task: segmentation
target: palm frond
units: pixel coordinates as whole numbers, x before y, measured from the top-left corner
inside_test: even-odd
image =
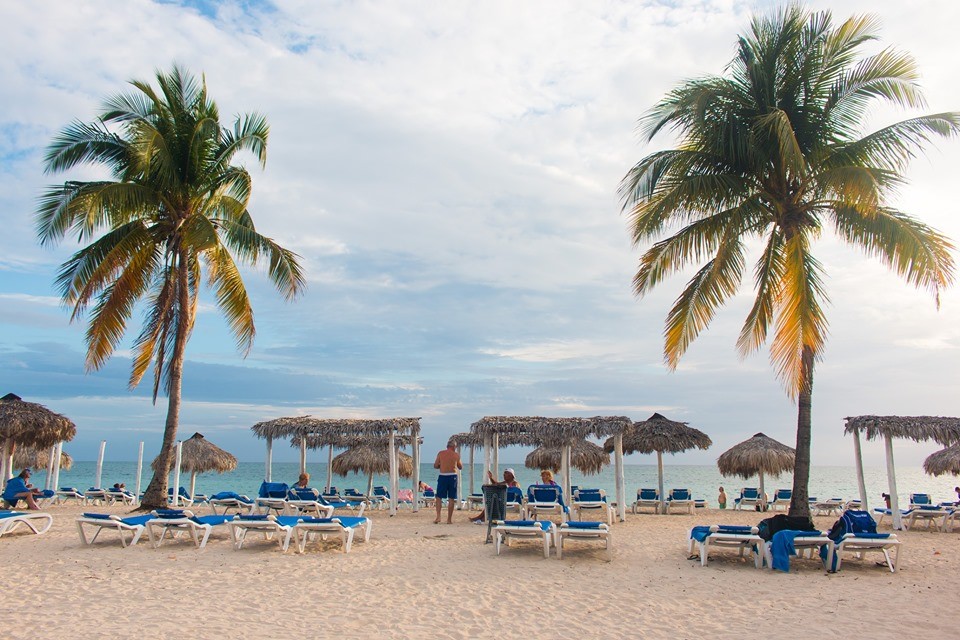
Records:
[[[771,231],[763,253],[757,263],[754,271],[756,294],[755,302],[746,319],[737,342],[737,348],[741,357],[745,357],[765,343],[769,327],[774,317],[776,306],[781,294],[780,288],[784,274],[783,234],[778,227],[771,225]]]
[[[735,231],[728,228],[728,233],[718,245],[716,256],[702,267],[689,282],[668,314],[665,327],[664,357],[669,368],[674,369],[690,344],[709,323],[718,308],[731,296],[735,294],[742,278],[743,266],[743,246],[740,242]]]
[[[809,251],[808,238],[802,234],[797,234],[791,238],[786,238],[784,244],[783,276],[779,285],[780,295],[776,303],[775,335],[771,347],[771,360],[789,396],[794,399],[800,391],[803,380],[802,360],[804,349],[809,348],[818,358],[826,338],[827,324],[821,301],[827,300],[822,281],[822,266]]]
[[[837,233],[848,242],[863,249],[868,255],[878,257],[886,265],[912,285],[929,290],[933,295],[938,308],[940,291],[954,282],[954,261],[952,256],[955,246],[942,234],[912,217],[894,209],[881,207],[871,209],[865,214],[853,207],[839,205],[834,208]]]

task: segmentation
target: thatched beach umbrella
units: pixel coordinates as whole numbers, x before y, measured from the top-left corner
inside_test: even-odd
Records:
[[[923,464],[924,471],[930,475],[937,476],[948,474],[956,475],[960,475],[960,444],[948,447],[928,456],[925,460]]]
[[[301,445],[301,471],[305,470],[307,436],[317,437],[320,447],[341,442],[344,437],[357,436],[362,437],[387,438],[390,450],[396,452],[396,439],[405,435],[420,436],[420,418],[403,417],[391,418],[315,418],[308,416],[295,417],[280,418],[255,424],[252,429],[257,436],[266,440],[267,447],[265,480],[270,481],[272,474],[272,440],[277,437],[285,437],[292,438],[302,436]],[[398,475],[396,471],[396,455],[391,453],[390,486],[391,499],[390,516],[395,515],[397,507]],[[419,439],[413,438],[413,475],[412,482],[415,499],[418,491],[419,471]],[[414,500],[413,510],[418,511],[418,502]]]
[[[495,451],[500,441],[508,437],[526,439],[533,445],[552,445],[566,448],[562,470],[562,484],[565,498],[569,501],[569,447],[575,442],[588,438],[614,436],[614,460],[616,488],[619,520],[625,520],[625,497],[621,442],[623,433],[633,424],[628,418],[621,416],[599,416],[590,418],[570,417],[550,418],[537,416],[525,417],[487,416],[471,425],[471,432],[483,438],[485,454],[485,470],[490,470],[490,448]]]
[[[182,442],[180,470],[190,472],[191,476],[189,494],[193,496],[195,491],[196,475],[211,471],[222,473],[236,469],[238,460],[231,454],[210,442],[201,433],[194,433],[192,437]],[[155,472],[159,457],[152,462],[151,466]]]
[[[862,509],[868,509],[859,433],[863,432],[867,440],[883,438],[885,446],[889,493],[893,529],[902,530],[901,515],[899,509],[892,441],[895,438],[911,439],[917,442],[931,440],[948,447],[954,444],[960,443],[960,419],[952,417],[924,416],[878,416],[867,415],[845,418],[845,433],[853,435],[855,458]]]
[[[761,433],[757,433],[751,438],[732,447],[721,455],[716,462],[722,475],[729,476],[739,476],[746,479],[755,475],[759,476],[759,487],[761,498],[765,495],[764,476],[769,475],[777,477],[784,472],[793,470],[795,461],[795,450]]]
[[[51,460],[51,452],[57,447],[51,447],[39,450],[33,447],[18,447],[14,453],[13,464],[13,468],[24,468],[43,469],[49,467]],[[69,453],[61,452],[60,459],[60,469],[70,470],[73,464],[73,460]]]
[[[12,474],[13,463],[12,458],[15,448],[19,446],[29,446],[44,450],[65,441],[72,440],[76,433],[76,425],[63,415],[54,412],[39,404],[24,401],[17,395],[10,393],[0,399],[0,444],[2,444],[2,463],[0,467],[1,480],[5,482]]]
[[[580,441],[571,445],[570,465],[588,476],[599,473],[604,467],[610,464],[610,455],[600,446],[588,441]],[[541,446],[527,455],[525,461],[525,467],[532,469],[549,469],[555,472],[559,472],[562,465],[563,448],[558,446]]]
[[[712,444],[712,440],[704,433],[681,422],[673,421],[658,413],[654,413],[647,421],[635,422],[632,427],[626,431],[623,437],[623,449],[625,454],[634,453],[647,454],[657,452],[658,486],[662,511],[666,500],[664,488],[663,453],[673,454],[696,448],[706,451]],[[605,449],[613,452],[614,442],[612,438],[605,441]]]
[[[334,473],[341,476],[346,476],[350,473],[364,473],[368,475],[368,482],[367,495],[372,494],[373,480],[373,475],[389,473],[390,469],[390,450],[388,446],[374,446],[362,445],[353,447],[334,457],[331,465]],[[397,455],[397,473],[404,478],[410,478],[413,474],[413,457],[398,450]]]

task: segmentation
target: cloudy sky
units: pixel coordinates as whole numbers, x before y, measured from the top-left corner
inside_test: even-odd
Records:
[[[112,460],[132,460],[142,439],[150,455],[159,447],[166,404],[151,405],[149,383],[128,392],[129,353],[122,349],[100,372],[84,373],[83,322],[71,324],[52,284],[58,267],[78,246],[38,247],[33,220],[37,197],[47,184],[95,175],[89,168],[58,176],[43,175],[42,156],[53,135],[73,120],[93,121],[104,98],[177,62],[205,78],[228,123],[236,113],[260,111],[272,126],[266,170],[244,157],[255,178],[251,209],[260,230],[300,254],[310,282],[305,297],[292,304],[281,301],[260,271],[247,273],[259,330],[252,354],[241,358],[208,290],[187,354],[181,436],[199,431],[243,460],[261,460],[263,447],[248,431],[255,422],[285,415],[336,417],[422,416],[427,455],[483,415],[626,416],[642,420],[655,410],[698,427],[715,440],[711,451],[680,455],[674,462],[710,465],[723,450],[759,431],[793,444],[797,410],[776,381],[765,350],[741,362],[733,347],[751,297],[749,289],[722,310],[673,373],[661,360],[663,319],[685,278],[676,278],[642,301],[633,297],[630,284],[641,250],[632,246],[616,194],[618,181],[641,156],[672,143],[667,135],[646,146],[636,135],[637,118],[676,83],[693,76],[721,72],[754,11],[769,11],[774,3],[719,0],[604,2],[322,2],[309,0],[65,2],[0,0],[0,360],[0,394],[11,391],[72,417],[79,433],[67,449],[78,459],[93,459],[102,438]],[[938,311],[930,295],[905,285],[881,265],[825,235],[816,249],[829,275],[831,333],[814,389],[814,465],[851,465],[852,443],[842,436],[843,417],[862,414],[959,415],[960,288],[945,291]],[[833,8],[837,19],[868,10],[883,19],[882,44],[894,44],[918,58],[930,113],[960,108],[955,65],[960,2],[847,1],[810,3],[811,8]],[[960,141],[947,139],[915,161],[895,204],[960,240],[956,186]],[[919,464],[936,446],[900,444],[897,462]],[[865,130],[915,114],[876,111]],[[881,462],[881,445],[866,445],[868,464]],[[506,450],[503,459],[522,460],[521,450]]]

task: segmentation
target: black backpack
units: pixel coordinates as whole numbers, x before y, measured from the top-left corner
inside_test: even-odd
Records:
[[[779,514],[765,519],[758,523],[758,535],[766,541],[771,541],[776,532],[783,530],[816,531],[811,519],[783,514]]]

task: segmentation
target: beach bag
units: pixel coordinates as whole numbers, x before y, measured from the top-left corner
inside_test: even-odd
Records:
[[[868,533],[873,534],[877,533],[876,523],[872,516],[866,511],[850,510],[844,512],[840,518],[833,525],[828,535],[831,540],[838,541],[845,535],[849,533]]]
[[[758,523],[758,535],[764,540],[769,542],[777,532],[784,530],[805,531],[816,531],[811,519],[783,514],[779,514],[765,519]]]

